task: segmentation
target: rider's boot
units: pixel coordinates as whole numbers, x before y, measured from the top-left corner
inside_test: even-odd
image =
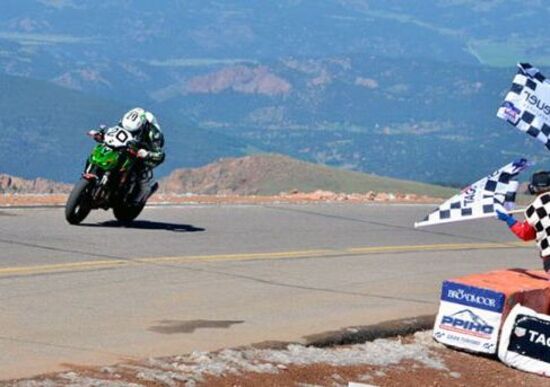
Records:
[[[134,206],[142,205],[143,204],[158,190],[159,186],[158,182],[156,182],[151,185],[147,183],[140,185],[140,189],[138,193],[135,197],[133,203]]]

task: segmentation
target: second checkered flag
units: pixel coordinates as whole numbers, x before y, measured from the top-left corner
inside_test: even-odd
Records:
[[[518,64],[518,72],[513,79],[512,87],[506,96],[504,101],[498,110],[497,117],[504,119],[520,130],[542,142],[550,151],[550,83],[542,73],[536,68],[526,63]]]
[[[439,208],[428,215],[423,221],[415,223],[415,227],[420,227],[438,224],[477,219],[483,218],[494,217],[496,210],[506,212],[512,209],[515,203],[516,193],[519,185],[518,181],[514,179],[518,174],[530,166],[530,163],[525,159],[520,159],[501,168],[490,175],[478,181],[464,189],[458,194],[454,196],[442,204]]]

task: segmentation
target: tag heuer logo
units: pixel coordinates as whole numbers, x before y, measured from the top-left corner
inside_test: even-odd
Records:
[[[522,337],[526,335],[526,333],[527,333],[525,328],[517,327],[514,330],[514,334],[518,337]]]

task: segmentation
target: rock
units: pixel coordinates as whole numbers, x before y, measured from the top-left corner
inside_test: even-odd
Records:
[[[60,183],[41,178],[37,178],[33,180],[29,180],[4,174],[0,174],[0,193],[9,193],[26,194],[30,193],[37,194],[64,193],[70,192],[72,185]]]
[[[386,193],[378,193],[375,198],[374,200],[376,201],[380,201],[385,202],[390,200],[390,196]]]
[[[227,90],[247,94],[256,94],[272,96],[289,94],[293,86],[287,81],[271,72],[269,68],[265,66],[252,67],[240,65],[225,68],[205,75],[199,75],[188,80],[185,85],[184,93],[205,94],[217,94]]]

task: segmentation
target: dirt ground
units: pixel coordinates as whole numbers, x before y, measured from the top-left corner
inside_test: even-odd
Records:
[[[218,377],[209,377],[205,379],[204,386],[232,387],[239,386],[247,387],[264,386],[335,386],[342,385],[346,386],[349,382],[360,383],[373,386],[403,387],[418,386],[450,386],[464,387],[468,386],[511,387],[526,386],[539,387],[550,386],[550,380],[536,375],[527,374],[507,367],[497,361],[447,349],[438,350],[448,369],[443,371],[424,366],[413,361],[405,361],[393,366],[358,366],[338,367],[320,364],[308,366],[293,366],[276,374],[267,374],[251,373]]]
[[[317,365],[305,367],[293,367],[277,375],[263,374],[249,374],[238,376],[208,378],[203,385],[210,386],[230,387],[241,386],[245,387],[266,386],[325,386],[346,385],[350,382],[370,386],[401,386],[405,387],[418,386],[490,386],[498,387],[515,386],[549,386],[550,382],[530,375],[519,375],[517,372],[513,375],[496,367],[483,367],[467,368],[463,366],[452,368],[459,371],[443,373],[419,366],[413,362],[402,362],[397,366],[386,368],[367,366],[341,367],[335,367],[324,365]]]
[[[431,338],[431,331],[423,331],[410,336],[376,340],[365,344],[332,348],[314,349],[316,356],[326,356],[326,363],[314,361],[307,347],[267,350],[241,349],[227,350],[210,353],[195,353],[179,356],[124,363],[112,366],[91,368],[71,366],[69,371],[16,381],[6,381],[6,385],[22,387],[55,386],[59,385],[84,386],[218,386],[226,387],[287,386],[347,386],[350,382],[370,386],[480,386],[510,387],[527,386],[539,387],[550,386],[550,379],[509,368],[495,359],[453,350],[433,342]],[[349,357],[350,353],[345,351],[351,349],[370,352],[370,360],[359,360]],[[288,361],[299,362],[303,360],[303,364],[294,364]],[[402,361],[396,361],[401,355]],[[361,353],[351,351],[356,355]],[[337,365],[331,363],[346,363]]]

